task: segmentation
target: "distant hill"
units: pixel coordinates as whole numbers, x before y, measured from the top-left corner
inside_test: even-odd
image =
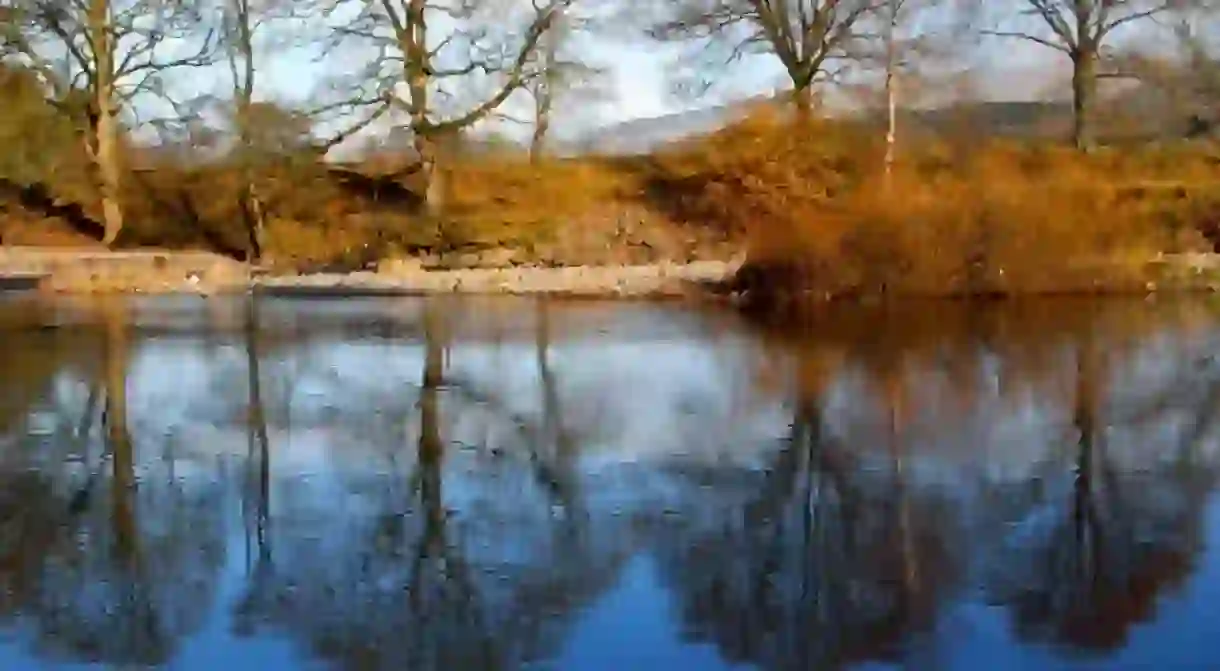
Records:
[[[942,134],[956,131],[988,136],[1015,137],[1064,137],[1071,127],[1072,119],[1072,107],[1070,103],[1050,102],[978,102],[925,110],[908,110],[903,112],[899,120],[929,133]]]
[[[564,154],[589,153],[616,155],[644,154],[665,144],[685,138],[713,132],[743,116],[748,108],[744,105],[720,105],[711,107],[650,118],[637,119],[610,125],[594,130],[578,140],[566,143],[557,150]]]
[[[940,133],[956,129],[984,135],[1035,137],[1063,136],[1071,126],[1071,107],[1069,103],[1047,102],[979,102],[924,110],[903,110],[899,122],[907,127],[914,126],[917,132]],[[564,153],[590,152],[617,155],[628,155],[646,153],[668,143],[715,131],[744,116],[752,109],[768,103],[764,100],[755,99],[742,103],[724,105],[613,124],[593,131],[577,142],[568,143],[559,150]],[[862,117],[867,121],[881,123],[884,118],[873,114]]]

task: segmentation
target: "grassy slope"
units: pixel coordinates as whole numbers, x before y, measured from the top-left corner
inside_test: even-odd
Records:
[[[260,188],[270,209],[271,254],[289,265],[357,264],[368,256],[511,250],[514,261],[588,263],[724,257],[748,244],[754,257],[794,272],[831,292],[873,291],[880,287],[937,293],[976,286],[1060,284],[1089,280],[1092,269],[1070,278],[1090,258],[1138,257],[1159,249],[1204,249],[1196,228],[1209,226],[1216,213],[1211,155],[1195,145],[1163,146],[1083,157],[1043,140],[1044,133],[1058,134],[1069,113],[1063,104],[986,103],[915,113],[903,121],[907,133],[899,170],[887,185],[879,176],[880,150],[875,119],[818,123],[802,129],[764,111],[713,134],[668,143],[644,155],[554,159],[530,166],[521,156],[494,153],[451,158],[447,165],[447,214],[443,226],[417,214],[412,178],[393,175],[383,163],[325,167],[295,163],[266,169]],[[164,164],[139,170],[128,182],[126,244],[211,249],[238,255],[243,247],[237,172],[222,166],[177,167]],[[0,188],[0,235],[8,242],[55,244],[88,241],[90,213],[53,198],[30,199]],[[663,137],[667,122],[677,136],[691,128],[685,121],[660,119],[651,132]]]

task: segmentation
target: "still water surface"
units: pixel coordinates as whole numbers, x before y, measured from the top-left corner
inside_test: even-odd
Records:
[[[0,670],[156,667],[179,669],[933,669],[1220,668],[1220,497],[1220,307],[1205,301],[1039,301],[974,308],[935,304],[849,309],[800,327],[761,329],[723,312],[650,304],[548,303],[523,299],[199,300],[190,298],[53,303],[8,298],[0,310]]]

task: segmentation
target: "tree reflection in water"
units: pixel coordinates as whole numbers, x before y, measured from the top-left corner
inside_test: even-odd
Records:
[[[271,449],[266,408],[264,404],[262,374],[260,364],[260,323],[257,300],[251,295],[245,302],[246,311],[244,325],[248,400],[246,417],[248,422],[247,439],[248,451],[246,465],[245,491],[242,496],[243,521],[246,527],[247,563],[249,568],[251,537],[256,551],[250,582],[254,585],[260,584],[272,570],[273,555],[269,535],[270,513]],[[249,625],[243,620],[240,625]]]
[[[602,591],[622,560],[620,555],[591,556],[578,543],[558,541],[531,548],[537,555],[515,562],[473,545],[481,540],[471,534],[489,522],[474,511],[454,511],[447,504],[448,481],[462,473],[446,465],[454,448],[443,434],[446,402],[455,398],[447,384],[446,369],[450,339],[445,315],[430,301],[422,314],[424,360],[415,409],[419,421],[413,463],[404,483],[394,483],[395,473],[384,473],[379,484],[362,492],[373,498],[361,512],[310,530],[314,533],[342,535],[337,541],[313,543],[299,536],[282,535],[276,542],[278,558],[238,607],[240,621],[262,621],[305,639],[318,655],[346,669],[507,669],[544,656],[561,641],[554,628],[575,605]],[[272,511],[272,524],[291,523],[294,511]],[[542,517],[528,517],[530,522],[553,525],[547,509]],[[528,544],[536,533],[526,527],[517,544]],[[551,539],[578,538],[585,534],[552,534]],[[473,548],[479,556],[475,561],[467,555]],[[500,548],[516,554],[525,548]],[[545,356],[540,353],[539,365],[546,367]],[[540,349],[545,349],[545,335],[540,336]]]
[[[854,661],[893,657],[904,637],[932,623],[938,592],[950,574],[946,536],[951,528],[934,526],[937,519],[952,521],[935,495],[912,496],[900,467],[883,475],[866,468],[861,455],[832,433],[825,421],[825,389],[820,386],[798,390],[790,433],[756,490],[739,505],[716,509],[710,525],[683,529],[659,541],[691,637],[713,641],[728,658],[770,669],[832,668]],[[897,421],[889,438],[895,446],[901,440]],[[703,517],[692,510],[684,519]]]
[[[1200,550],[1200,517],[1215,482],[1213,466],[1191,460],[1210,429],[1220,396],[1220,379],[1213,375],[1202,400],[1181,395],[1182,382],[1200,372],[1192,364],[1199,350],[1185,351],[1174,364],[1177,377],[1154,394],[1137,394],[1142,407],[1122,407],[1122,417],[1146,417],[1148,406],[1167,412],[1184,406],[1200,408],[1172,461],[1159,459],[1160,445],[1106,422],[1097,411],[1111,397],[1103,383],[1115,361],[1122,365],[1132,333],[1092,315],[1047,331],[1045,322],[987,322],[985,313],[957,335],[943,320],[930,332],[905,319],[901,331],[873,321],[860,330],[824,324],[814,344],[784,363],[798,380],[791,434],[764,477],[728,502],[696,490],[661,543],[673,591],[679,596],[688,633],[695,639],[713,641],[728,658],[770,668],[831,668],[871,659],[935,658],[944,642],[933,630],[940,608],[970,589],[975,576],[994,602],[1010,607],[1021,636],[1052,639],[1077,648],[1118,649],[1133,624],[1150,618],[1155,601],[1190,573]],[[1022,430],[1023,443],[1006,449],[1027,450],[1031,479],[1024,482],[991,476],[971,442],[970,423],[1030,402],[1053,408],[1063,353],[1078,351],[1069,416],[1078,437],[1067,494],[1057,500],[1055,487],[1027,487],[1053,474],[1056,457],[1042,465],[1031,426]],[[828,423],[830,399],[847,379],[866,380],[849,387],[854,422]],[[1120,469],[1108,459],[1105,444],[1111,434],[1124,439],[1134,460]],[[997,387],[981,367],[987,357],[997,357],[1009,380]],[[724,474],[703,474],[699,484],[726,492],[733,489]],[[934,379],[948,380],[950,405],[939,403]],[[948,481],[933,474],[947,464],[954,464]],[[1107,334],[1104,344],[1088,337],[1093,328]],[[994,423],[982,432],[983,441],[995,441]],[[971,345],[979,332],[988,335],[983,349]],[[912,426],[910,417],[932,417]]]
[[[194,479],[175,475],[186,459],[149,427],[162,409],[143,407],[137,390],[150,365],[140,354],[159,337],[132,326],[120,303],[102,303],[99,326],[39,347],[46,360],[26,363],[4,388],[3,430],[16,441],[0,453],[0,616],[7,628],[29,630],[41,659],[151,664],[172,661],[209,612],[241,639],[279,634],[300,643],[313,660],[349,669],[510,669],[555,657],[582,609],[611,593],[628,559],[644,553],[657,559],[664,591],[646,598],[673,601],[687,642],[712,643],[723,658],[769,669],[835,668],[870,659],[904,662],[955,644],[939,631],[948,612],[980,597],[1009,611],[1019,636],[1075,650],[1113,651],[1193,569],[1204,546],[1200,520],[1215,484],[1220,377],[1194,364],[1211,344],[1180,345],[1160,382],[1130,372],[1161,332],[1186,343],[1185,328],[1162,315],[1149,326],[1122,312],[925,309],[927,314],[882,315],[857,310],[778,341],[769,334],[753,341],[772,370],[732,396],[750,396],[742,427],[785,413],[784,426],[733,430],[742,442],[729,456],[699,452],[695,443],[725,441],[726,425],[699,407],[673,414],[684,455],[636,451],[609,470],[641,477],[616,479],[597,471],[624,445],[625,427],[579,410],[611,406],[639,390],[572,382],[582,361],[562,350],[562,308],[543,302],[529,305],[535,329],[516,351],[536,386],[514,386],[467,353],[451,304],[424,300],[419,320],[383,320],[371,374],[322,370],[285,386],[284,361],[299,356],[316,369],[337,366],[320,353],[347,348],[369,357],[368,342],[328,342],[303,327],[285,336],[253,299],[242,305],[243,327],[209,344],[211,390],[245,384],[245,395],[209,394],[207,409],[239,424],[247,442],[226,455],[242,466],[241,478],[196,459]],[[219,568],[234,551],[236,598],[217,603]],[[240,505],[247,569],[242,573],[236,517],[231,548],[225,533],[229,504]],[[301,459],[319,442],[323,466]],[[293,405],[312,392],[326,407]],[[73,354],[72,337],[93,349]]]
[[[1215,465],[1195,460],[1199,441],[1207,435],[1220,399],[1220,380],[1212,381],[1197,409],[1197,415],[1177,447],[1169,446],[1169,461],[1152,454],[1135,472],[1120,473],[1107,450],[1108,436],[1114,432],[1101,414],[1108,372],[1095,339],[1086,336],[1077,346],[1075,395],[1071,420],[1076,440],[1067,488],[1049,489],[1048,496],[1034,502],[1034,509],[1047,511],[1046,516],[1028,516],[1029,535],[993,568],[996,575],[991,584],[992,598],[1011,607],[1017,630],[1023,637],[1054,642],[1075,650],[1100,652],[1120,649],[1133,625],[1153,618],[1158,599],[1186,581],[1202,548],[1201,527],[1207,497],[1217,481]]]
[[[128,424],[130,340],[122,305],[114,300],[100,303],[100,342],[102,365],[100,385],[85,381],[91,389],[100,386],[103,397],[102,450],[84,450],[86,474],[78,478],[69,473],[73,463],[39,459],[39,444],[28,454],[41,471],[5,470],[18,486],[5,488],[6,500],[0,506],[0,523],[7,533],[0,582],[6,586],[5,612],[33,632],[35,648],[48,657],[116,664],[154,664],[169,661],[182,638],[200,626],[208,609],[216,571],[222,559],[216,486],[189,492],[171,476],[173,455],[167,455],[168,474],[150,465],[138,476],[137,448]],[[73,440],[87,443],[93,434],[88,423],[95,395],[91,393]]]

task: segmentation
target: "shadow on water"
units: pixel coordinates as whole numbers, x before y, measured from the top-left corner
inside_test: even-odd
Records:
[[[649,304],[570,304],[528,300],[406,299],[307,303],[250,298],[190,304],[165,300],[0,304],[6,346],[0,353],[0,667],[18,669],[85,663],[213,668],[476,669],[545,668],[845,668],[881,661],[916,668],[1123,666],[1207,666],[1208,605],[1220,592],[1214,504],[1220,434],[1220,369],[1216,313],[1208,302],[1038,301],[977,306],[930,304],[845,309],[781,328],[749,326],[721,313]]]

